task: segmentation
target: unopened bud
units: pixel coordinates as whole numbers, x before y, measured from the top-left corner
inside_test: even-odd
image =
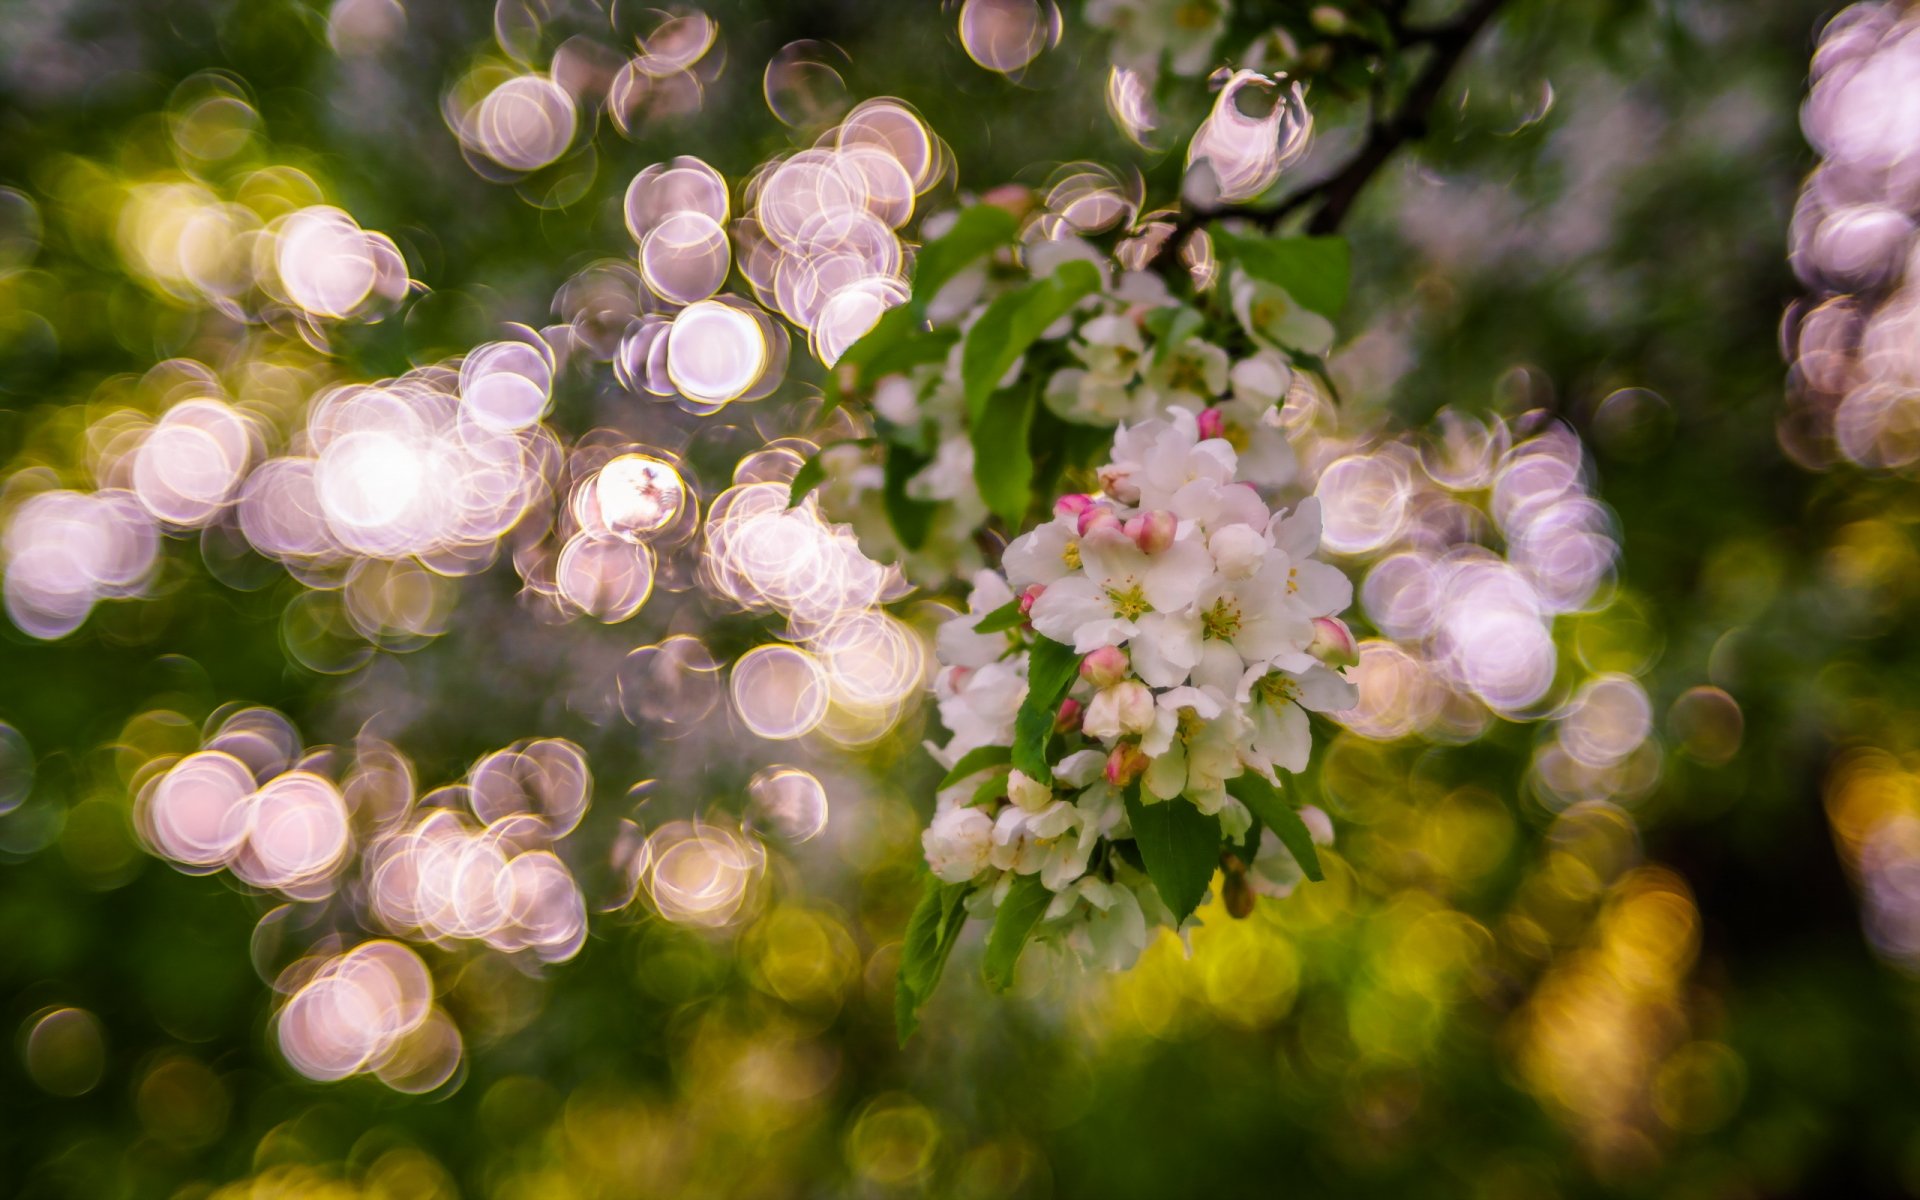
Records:
[[[1058,498],[1054,505],[1055,516],[1072,516],[1077,518],[1096,503],[1092,496],[1085,493],[1069,493]]]
[[[1233,524],[1217,529],[1207,541],[1219,574],[1230,580],[1250,579],[1258,570],[1270,548],[1264,533],[1243,524]]]
[[[1247,882],[1245,864],[1235,855],[1228,853],[1222,855],[1223,903],[1230,917],[1237,919],[1244,919],[1253,913],[1257,897]]]
[[[1082,660],[1079,670],[1082,677],[1098,688],[1104,689],[1120,682],[1129,675],[1130,665],[1127,655],[1116,646],[1103,646],[1090,653]]]
[[[1316,30],[1329,36],[1338,36],[1346,32],[1350,27],[1350,23],[1345,13],[1339,8],[1333,5],[1317,5],[1309,11],[1309,21]]]
[[[1158,553],[1172,546],[1179,522],[1173,513],[1163,510],[1155,510],[1131,517],[1124,525],[1124,531],[1144,553]]]
[[[1008,779],[1008,794],[1013,803],[1022,809],[1030,812],[1037,811],[1047,806],[1053,799],[1052,789],[1046,781],[1035,779],[1014,768],[1010,771]]]
[[[1077,730],[1081,725],[1084,713],[1083,707],[1079,701],[1069,697],[1063,701],[1057,714],[1054,726],[1056,732],[1065,733]]]
[[[1329,666],[1344,667],[1357,664],[1359,659],[1356,643],[1350,630],[1340,619],[1331,617],[1314,618],[1314,638],[1308,649],[1308,653]]]
[[[1003,184],[990,189],[979,197],[982,203],[1003,209],[1018,217],[1023,216],[1033,207],[1034,197],[1030,189],[1018,184]]]
[[[1036,583],[1030,585],[1023,590],[1019,598],[1019,610],[1024,617],[1030,615],[1032,608],[1045,590],[1044,585]]]
[[[1140,496],[1139,488],[1133,480],[1131,471],[1109,463],[1098,470],[1098,477],[1102,491],[1121,503],[1130,504],[1137,502]]]
[[[1197,422],[1199,436],[1203,439],[1210,439],[1222,437],[1225,429],[1224,416],[1219,408],[1208,408],[1198,413]]]
[[[1127,787],[1144,772],[1150,764],[1150,760],[1137,743],[1122,742],[1110,752],[1104,770],[1104,776],[1109,784],[1118,787]]]
[[[1083,511],[1079,516],[1078,529],[1080,536],[1084,538],[1099,530],[1106,529],[1123,529],[1122,522],[1109,507],[1102,505],[1094,505]]]
[[[1087,707],[1081,729],[1088,737],[1107,742],[1126,736],[1143,734],[1152,726],[1155,715],[1155,705],[1152,691],[1139,680],[1125,680],[1097,692]]]

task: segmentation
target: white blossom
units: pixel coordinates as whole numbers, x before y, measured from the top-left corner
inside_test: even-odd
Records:
[[[1331,350],[1334,338],[1333,324],[1323,316],[1299,305],[1284,288],[1255,279],[1236,268],[1229,283],[1230,304],[1235,317],[1246,332],[1263,346],[1294,349],[1316,355],[1324,355]]]
[[[1033,604],[1031,618],[1036,629],[1049,638],[1073,646],[1077,652],[1088,653],[1104,645],[1122,645],[1142,632],[1140,619],[1150,613],[1172,613],[1190,605],[1210,574],[1211,558],[1197,539],[1180,540],[1159,554],[1148,555],[1120,531],[1100,529],[1081,541],[1078,551],[1084,571],[1056,580]]]
[[[942,718],[954,736],[935,755],[949,765],[973,746],[1011,746],[1032,642],[1039,637],[1068,646],[1080,658],[1049,745],[1061,746],[1044,779],[1009,768],[1004,796],[967,783],[953,791],[986,800],[967,817],[946,801],[923,843],[939,878],[976,882],[970,909],[984,915],[1005,901],[1015,877],[1035,877],[1054,894],[1037,935],[1064,942],[1090,963],[1118,969],[1134,961],[1153,929],[1177,924],[1149,880],[1109,843],[1131,837],[1127,796],[1143,804],[1189,804],[1216,820],[1223,838],[1243,838],[1254,815],[1227,791],[1231,781],[1251,771],[1276,784],[1309,766],[1312,730],[1307,713],[1345,710],[1356,702],[1355,686],[1337,668],[1353,660],[1353,635],[1336,616],[1352,600],[1352,586],[1340,570],[1319,560],[1321,509],[1312,497],[1277,512],[1265,491],[1292,479],[1294,463],[1272,401],[1292,378],[1278,357],[1260,357],[1242,371],[1204,351],[1186,358],[1201,391],[1236,390],[1233,398],[1200,409],[1174,404],[1151,418],[1119,426],[1098,493],[1062,496],[1051,519],[1011,541],[1003,556],[1004,579],[989,570],[976,576],[968,612],[949,621],[936,639],[944,668],[935,683]],[[1086,374],[1128,371],[1134,325],[1104,312],[1077,345]],[[1017,599],[1027,622],[998,634],[978,633],[979,617]],[[1263,847],[1253,883],[1274,893],[1291,885]]]
[[[922,836],[922,844],[926,859],[933,874],[945,882],[958,883],[970,880],[988,865],[988,857],[993,843],[994,821],[987,813],[973,807],[954,807],[938,812]]]
[[[975,574],[973,591],[969,600],[969,611],[944,622],[936,634],[936,649],[942,663],[969,668],[984,667],[1002,658],[1010,648],[1006,632],[980,634],[974,630],[980,618],[1012,601],[1013,594],[1006,580],[997,572],[983,570]]]

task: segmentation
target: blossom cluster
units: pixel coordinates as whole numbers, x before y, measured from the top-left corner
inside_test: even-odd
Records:
[[[931,753],[952,771],[922,842],[929,867],[939,881],[971,884],[974,912],[996,908],[1019,876],[1035,875],[1053,895],[1040,932],[1058,934],[1090,961],[1116,970],[1130,965],[1154,925],[1181,926],[1127,844],[1133,837],[1127,803],[1190,805],[1213,820],[1230,844],[1247,837],[1255,815],[1228,791],[1232,781],[1250,773],[1272,785],[1307,768],[1311,743],[1308,711],[1335,712],[1354,706],[1358,693],[1340,669],[1354,660],[1353,636],[1337,616],[1352,599],[1352,584],[1336,567],[1318,560],[1321,510],[1313,498],[1276,512],[1248,476],[1259,474],[1258,440],[1226,436],[1232,408],[1173,406],[1157,418],[1119,427],[1096,492],[1059,498],[1052,519],[1015,539],[1004,552],[1004,574],[983,570],[976,577],[969,610],[939,630],[936,694],[951,740]],[[1037,650],[1052,644],[1078,659],[1077,674],[1054,714],[1048,777],[1035,777],[986,748],[1013,745]],[[1245,880],[1254,891],[1284,896],[1299,879],[1300,866],[1279,839],[1265,839]],[[1319,842],[1332,839],[1323,815],[1304,817]],[[1278,427],[1262,416],[1253,430],[1279,439]]]
[[[1071,425],[1108,428],[1155,419],[1170,406],[1214,412],[1219,434],[1238,448],[1240,479],[1264,488],[1284,487],[1296,477],[1295,452],[1270,414],[1297,388],[1314,386],[1293,367],[1294,354],[1325,355],[1333,345],[1334,329],[1328,318],[1299,304],[1284,288],[1235,268],[1224,273],[1222,296],[1234,320],[1231,329],[1200,332],[1180,320],[1199,316],[1123,243],[1114,257],[1073,233],[1020,247],[1018,270],[1009,273],[991,258],[956,276],[930,302],[927,315],[934,324],[969,331],[997,296],[1023,281],[1048,278],[1069,262],[1091,262],[1101,273],[1102,287],[1046,332],[1017,362],[1013,374],[1030,372],[1042,379],[1040,400],[1052,415]],[[988,516],[977,486],[963,375],[964,337],[941,358],[887,374],[874,382],[871,413],[894,431],[893,441],[913,440],[926,447],[925,462],[905,478],[906,497],[933,506],[930,532],[920,547],[901,546],[890,524],[883,467],[854,440],[831,447],[821,455],[828,479],[821,498],[834,518],[852,523],[862,543],[902,563],[910,578],[931,584],[982,565],[971,534]],[[1220,342],[1245,338],[1253,349],[1236,360]],[[945,225],[931,219],[928,230],[936,238]]]

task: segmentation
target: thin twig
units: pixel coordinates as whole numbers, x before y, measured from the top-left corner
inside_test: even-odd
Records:
[[[1401,105],[1389,118],[1371,120],[1367,138],[1355,156],[1334,174],[1289,195],[1275,207],[1261,210],[1215,207],[1184,211],[1162,249],[1177,248],[1190,234],[1217,219],[1234,215],[1268,231],[1308,204],[1318,204],[1306,227],[1309,234],[1335,233],[1370,180],[1402,145],[1427,133],[1429,115],[1469,47],[1499,9],[1504,0],[1476,0],[1467,11],[1445,25],[1402,32],[1402,44],[1429,46],[1432,55],[1407,91]]]

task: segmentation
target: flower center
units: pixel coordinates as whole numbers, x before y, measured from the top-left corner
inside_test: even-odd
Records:
[[[1281,297],[1265,297],[1251,305],[1249,314],[1252,319],[1250,323],[1256,328],[1268,330],[1276,329],[1293,315],[1293,306]]]
[[[1061,556],[1062,561],[1069,570],[1077,570],[1081,568],[1082,564],[1079,542],[1071,539],[1065,543]]]
[[[1291,596],[1299,592],[1298,571],[1298,567],[1290,567],[1286,584],[1286,594]]]
[[[1184,743],[1188,743],[1204,729],[1206,722],[1194,707],[1182,707],[1177,714],[1177,738]]]
[[[1271,707],[1277,708],[1282,704],[1296,700],[1299,694],[1297,684],[1280,672],[1274,671],[1262,677],[1255,685],[1255,692]]]
[[[1134,620],[1151,610],[1151,606],[1146,599],[1139,584],[1130,580],[1124,587],[1116,585],[1108,586],[1106,591],[1116,616],[1126,620]]]
[[[1216,640],[1231,640],[1240,630],[1242,623],[1242,615],[1238,604],[1226,597],[1222,597],[1202,614],[1203,637]]]
[[[1250,442],[1250,435],[1247,430],[1235,424],[1223,424],[1220,437],[1227,441],[1237,453],[1244,453]]]
[[[1172,364],[1168,376],[1168,385],[1170,389],[1188,391],[1199,393],[1206,391],[1205,384],[1204,371],[1200,363],[1190,358],[1176,358]]]

